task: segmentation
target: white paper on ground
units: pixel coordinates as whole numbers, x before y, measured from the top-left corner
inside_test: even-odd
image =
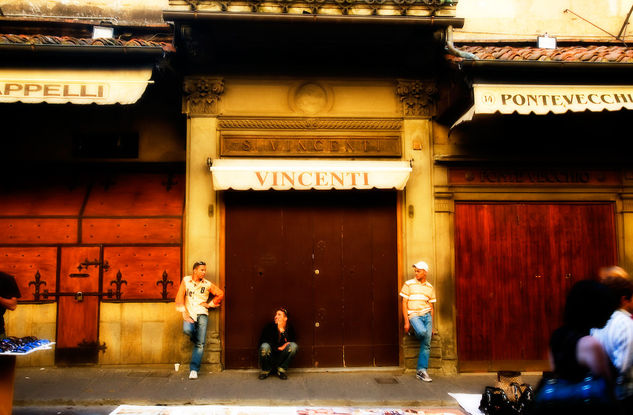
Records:
[[[482,398],[482,394],[475,394],[453,393],[447,393],[452,397],[453,397],[466,412],[471,415],[483,415],[483,413],[479,410],[479,406]]]

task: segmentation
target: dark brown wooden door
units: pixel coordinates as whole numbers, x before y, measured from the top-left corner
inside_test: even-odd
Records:
[[[550,333],[560,325],[566,293],[574,282],[594,277],[601,266],[615,264],[617,257],[613,205],[609,203],[584,204],[500,203],[457,203],[455,218],[457,325],[458,353],[461,370],[496,370],[509,368],[526,370],[547,369],[547,349]]]
[[[97,363],[98,355],[98,333],[99,297],[95,294],[99,292],[99,277],[100,265],[93,265],[83,266],[82,263],[93,262],[99,262],[100,256],[100,247],[62,247],[61,252],[60,272],[58,289],[59,291],[56,345],[56,363]]]
[[[299,351],[293,366],[305,367],[378,366],[396,365],[398,361],[396,205],[395,193],[382,191],[362,192],[292,192],[225,192],[226,210],[226,345],[225,363],[228,368],[256,367],[257,363],[256,349],[261,329],[272,317],[276,306],[287,307],[299,337]]]

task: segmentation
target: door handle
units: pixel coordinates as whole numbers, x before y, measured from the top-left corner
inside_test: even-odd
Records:
[[[79,292],[75,293],[75,300],[79,302],[83,302],[83,298],[84,296],[82,292]]]
[[[68,275],[70,276],[68,277],[73,278],[89,278],[90,276],[90,274],[86,273],[72,273]]]
[[[315,270],[314,271],[314,275],[319,275],[320,273],[321,272],[317,269]]]

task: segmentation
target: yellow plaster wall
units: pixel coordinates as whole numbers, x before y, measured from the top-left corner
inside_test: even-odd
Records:
[[[604,30],[614,35],[618,34],[628,12],[633,4],[633,0],[526,0],[460,0],[457,6],[457,17],[465,18],[464,29],[456,29],[454,36],[455,41],[474,40],[524,40],[536,42],[536,37],[545,33],[556,37],[560,40],[614,40],[613,36],[609,36]],[[565,12],[566,8],[592,23],[584,21],[570,12]],[[630,35],[626,36],[625,40],[630,40],[633,32],[629,30]]]
[[[403,143],[404,147],[404,160],[411,160],[413,169],[405,190],[404,216],[406,247],[406,255],[404,267],[406,273],[405,280],[413,277],[412,264],[423,260],[430,265],[429,281],[434,285],[434,280],[437,275],[437,270],[435,266],[433,210],[431,187],[432,183],[431,177],[432,167],[430,134],[431,130],[431,124],[430,120],[417,119],[419,120],[405,120],[404,125]],[[413,142],[419,142],[423,147],[419,150],[413,150]]]
[[[4,316],[7,335],[19,337],[32,336],[42,339],[55,340],[56,330],[56,325],[57,303],[50,304],[19,304],[15,311],[7,311]],[[23,356],[17,357],[17,366],[49,366],[54,364],[54,350],[42,351]]]
[[[148,364],[188,362],[190,351],[188,339],[182,333],[182,320],[181,313],[176,312],[174,303],[102,303],[100,312],[99,343],[106,344],[106,351],[99,354],[99,363],[104,365],[111,364]]]
[[[162,18],[162,10],[166,10],[169,6],[169,0],[15,0],[3,2],[2,7],[3,12],[6,17],[17,17],[27,15],[70,18],[74,17],[78,19],[96,17],[101,17],[107,19],[93,19],[93,23],[98,23],[102,20],[110,20],[106,18],[113,18],[113,23],[118,24],[151,25],[164,25]]]
[[[186,206],[185,221],[185,236],[184,275],[191,275],[193,262],[200,260],[207,262],[207,279],[217,283],[218,272],[217,253],[217,228],[216,223],[217,211],[216,194],[212,187],[212,178],[207,163],[208,158],[213,159],[217,157],[217,119],[212,117],[191,117],[188,121],[187,170]]]
[[[394,91],[394,80],[331,80],[327,79],[271,80],[233,78],[225,78],[225,91],[220,100],[221,116],[250,116],[254,117],[273,116],[345,117],[395,117],[399,115],[398,104]],[[323,109],[315,112],[305,112],[293,105],[294,93],[303,85],[308,83],[320,85],[327,92],[328,100]]]

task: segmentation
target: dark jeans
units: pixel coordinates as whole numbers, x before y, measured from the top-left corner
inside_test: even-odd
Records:
[[[259,350],[259,361],[262,372],[270,372],[274,369],[283,372],[287,370],[292,360],[298,349],[298,345],[291,341],[286,348],[282,351],[277,350],[273,351],[268,343],[261,343]]]

